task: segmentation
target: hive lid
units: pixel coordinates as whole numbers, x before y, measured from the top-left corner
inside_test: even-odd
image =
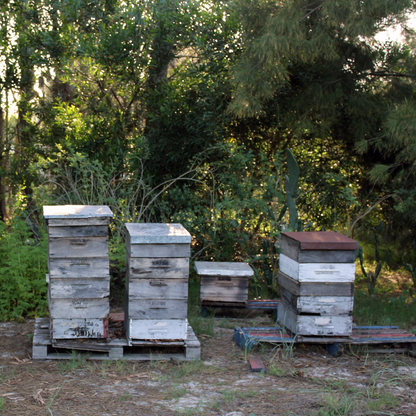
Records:
[[[130,237],[130,244],[190,244],[192,239],[191,235],[180,223],[126,223],[125,226]]]
[[[57,206],[43,206],[43,214],[45,219],[73,219],[82,218],[105,217],[113,217],[113,213],[108,206],[98,205],[59,205]]]
[[[358,249],[358,243],[351,238],[339,233],[332,231],[319,231],[317,232],[286,232],[282,233],[282,238],[287,238],[296,242],[300,250],[354,250]]]
[[[247,263],[241,262],[219,262],[199,261],[195,261],[195,270],[199,275],[214,276],[248,277],[253,275],[254,273],[251,267]]]

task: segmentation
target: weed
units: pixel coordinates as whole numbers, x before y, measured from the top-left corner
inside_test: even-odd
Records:
[[[127,369],[127,364],[125,360],[121,359],[116,361],[116,366],[119,373],[123,375],[126,373]]]
[[[84,366],[89,356],[88,354],[84,354],[78,353],[74,350],[72,352],[71,359],[69,360],[65,360],[58,362],[58,368],[60,372],[65,372],[74,371]]]
[[[132,395],[130,394],[124,394],[120,396],[120,401],[129,401],[132,397]]]
[[[278,367],[277,364],[278,363],[273,363],[269,368],[268,372],[269,372],[270,375],[278,377],[282,377],[286,375],[286,371],[283,369]]]
[[[175,386],[170,392],[169,396],[173,399],[177,400],[184,396],[187,392],[187,390],[185,387]]]
[[[65,380],[56,390],[48,399],[46,406],[46,414],[51,414],[49,415],[53,416],[53,414],[51,410],[51,407],[54,401],[65,383]]]
[[[367,407],[369,411],[376,412],[386,409],[391,408],[396,408],[399,402],[399,399],[388,393],[385,393],[381,394],[377,394],[377,398],[373,400],[367,401]]]
[[[1,412],[4,406],[5,402],[5,400],[3,398],[0,398],[0,410]]]
[[[324,396],[324,403],[322,404],[322,408],[318,411],[317,416],[345,416],[350,414],[354,407],[355,403],[350,397],[346,396],[339,397],[338,395],[332,394],[328,394]]]

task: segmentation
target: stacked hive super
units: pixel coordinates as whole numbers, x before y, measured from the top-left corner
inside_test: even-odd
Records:
[[[87,206],[70,205],[66,206],[43,206],[43,212],[48,228],[49,246],[49,269],[48,300],[49,304],[51,339],[91,338],[106,338],[108,326],[110,280],[109,269],[108,244],[108,227],[113,215],[110,209],[106,206]]]
[[[282,325],[288,329],[292,334],[315,336],[350,336],[352,332],[352,317],[355,271],[355,260],[358,243],[352,239],[335,232],[288,232],[282,234],[282,253],[280,257],[280,268],[278,279],[281,291],[281,301],[278,307],[278,318]]]
[[[191,234],[180,224],[131,224],[125,224],[127,230],[126,241],[127,271],[126,281],[125,324],[127,339],[130,345],[134,345],[134,340],[153,340],[157,339],[180,340],[186,340],[188,331],[187,316],[189,265]]]

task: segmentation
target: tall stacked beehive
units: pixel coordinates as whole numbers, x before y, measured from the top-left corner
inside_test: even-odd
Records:
[[[178,340],[187,338],[187,310],[189,266],[191,235],[181,224],[152,224],[130,223],[126,225],[126,241],[127,271],[126,282],[125,323],[127,339],[130,344],[134,344],[134,340],[173,339]]]
[[[352,316],[355,273],[355,260],[358,243],[352,239],[336,232],[288,232],[282,234],[282,252],[280,256],[280,268],[278,279],[281,291],[281,301],[278,307],[278,319],[291,333],[300,335],[321,336],[349,336],[352,332]]]
[[[110,209],[106,206],[92,206],[69,205],[65,206],[44,206],[43,210],[48,229],[49,270],[48,299],[50,315],[51,339],[92,338],[106,338],[108,325],[110,280],[109,269],[108,244],[108,227],[113,215]]]

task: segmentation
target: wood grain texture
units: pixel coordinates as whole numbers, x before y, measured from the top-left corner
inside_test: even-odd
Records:
[[[150,319],[154,320],[165,319],[181,319],[183,320],[187,318],[187,299],[130,299],[126,307],[128,310],[128,316],[132,319]]]
[[[108,237],[76,237],[72,238],[49,238],[49,256],[54,258],[77,257],[104,257],[108,256]]]
[[[201,301],[210,301],[233,302],[245,302],[248,298],[248,277],[235,277],[213,276],[201,276],[200,283],[200,297]]]
[[[108,298],[96,299],[89,298],[87,299],[83,298],[73,299],[55,299],[49,298],[48,304],[51,318],[58,319],[62,319],[66,318],[71,319],[103,319],[108,317],[110,307]]]
[[[187,320],[174,319],[154,320],[144,320],[130,319],[126,322],[127,326],[126,330],[127,334],[127,337],[131,339],[147,340],[168,339],[174,340],[179,339],[186,339],[187,335]]]
[[[71,227],[76,226],[74,227],[83,226],[108,226],[111,222],[113,218],[105,217],[96,217],[92,218],[88,218],[66,219],[47,219],[46,222],[49,227]]]
[[[247,263],[241,262],[219,262],[199,261],[194,262],[196,272],[200,275],[207,276],[218,276],[241,277],[249,277],[254,275],[254,271],[252,269]]]
[[[105,226],[64,226],[48,227],[48,234],[49,238],[66,237],[70,238],[77,237],[108,237],[108,226],[104,225]]]
[[[358,243],[354,240],[342,234],[331,231],[316,232],[312,231],[313,232],[282,232],[282,239],[290,239],[298,244],[300,250],[350,250],[354,251],[358,249]]]
[[[96,258],[80,257],[78,258],[49,258],[49,272],[50,278],[86,278],[93,277],[104,278],[109,277],[109,261],[108,257]]]
[[[353,307],[353,297],[331,296],[296,296],[281,286],[281,299],[292,307],[293,310],[298,314],[304,313],[305,314],[310,313],[324,315],[347,315],[352,313]]]
[[[131,245],[154,244],[190,244],[192,240],[192,237],[188,231],[179,223],[126,223],[125,225],[127,233],[129,237],[129,241]]]
[[[282,238],[281,244],[282,248],[282,253],[292,259],[300,263],[354,263],[356,258],[356,251],[336,250],[301,250],[298,242],[292,239],[286,238]]]
[[[127,267],[130,279],[142,278],[185,279],[189,278],[189,258],[133,258],[127,257]]]
[[[154,279],[131,279],[125,288],[128,295],[128,300],[135,299],[188,299],[188,279]]]
[[[354,294],[354,283],[337,283],[319,282],[315,283],[307,282],[300,282],[293,279],[279,271],[278,276],[278,284],[296,296],[341,296],[352,297]]]
[[[287,305],[283,302],[280,302],[278,306],[278,321],[293,334],[318,336],[322,335],[329,336],[350,336],[352,332],[352,316],[340,315],[335,316],[327,315],[323,316],[319,315],[298,315]]]
[[[354,282],[355,278],[355,263],[300,263],[295,261],[281,253],[279,263],[281,272],[300,282],[327,282],[350,283]]]
[[[126,243],[126,250],[130,258],[156,258],[190,258],[190,244],[150,244],[130,245]]]
[[[50,295],[52,299],[89,298],[108,298],[110,294],[110,278],[100,279],[91,278],[87,279],[60,279],[52,278],[50,281]]]
[[[52,338],[55,339],[63,339],[86,338],[106,338],[108,330],[108,323],[106,319],[57,319],[51,318]]]

